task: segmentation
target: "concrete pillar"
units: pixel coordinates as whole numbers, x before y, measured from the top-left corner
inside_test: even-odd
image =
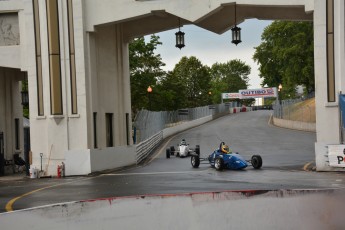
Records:
[[[315,0],[314,21],[314,47],[315,69],[315,83],[316,115],[316,123],[317,139],[315,144],[316,166],[318,171],[335,171],[343,170],[340,168],[333,168],[329,167],[328,162],[327,150],[326,146],[332,144],[340,144],[340,124],[338,100],[338,96],[339,92],[345,90],[342,86],[345,78],[344,75],[344,2],[340,0],[334,0],[334,68],[335,90],[335,102],[329,100],[329,91],[327,78],[329,74],[327,62],[328,62],[327,55],[328,53],[327,46],[327,18],[326,5],[328,0]]]

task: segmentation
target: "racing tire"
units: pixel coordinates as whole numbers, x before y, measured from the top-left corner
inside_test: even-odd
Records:
[[[174,155],[175,151],[175,147],[173,146],[170,147],[171,155]]]
[[[224,161],[223,159],[218,157],[218,158],[215,159],[214,166],[217,171],[219,171],[223,170],[224,166]]]
[[[167,148],[166,151],[166,158],[170,158],[171,152],[169,148]]]
[[[200,155],[200,146],[198,145],[196,145],[195,152],[199,157]]]
[[[262,166],[262,159],[260,155],[253,155],[251,159],[251,163],[255,170],[256,169],[260,169]]]
[[[192,155],[191,160],[191,164],[193,168],[198,168],[200,164],[200,159],[198,155]]]

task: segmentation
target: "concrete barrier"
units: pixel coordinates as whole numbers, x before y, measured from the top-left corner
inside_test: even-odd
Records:
[[[186,130],[190,128],[192,128],[210,121],[213,119],[212,115],[186,122],[180,124],[169,128],[165,128],[163,131],[163,139],[180,132]]]
[[[297,130],[313,132],[316,132],[316,123],[311,123],[296,121],[281,119],[273,117],[273,123],[275,126],[292,129]]]
[[[279,191],[243,191],[235,192],[231,191],[174,195],[141,196],[103,199],[64,203],[23,210],[0,214],[1,230],[19,229],[52,230],[66,230],[137,229],[150,229],[154,230],[169,229],[195,229],[199,230],[220,229],[309,229],[317,230],[322,229],[344,229],[343,207],[344,193],[333,191],[295,190]]]

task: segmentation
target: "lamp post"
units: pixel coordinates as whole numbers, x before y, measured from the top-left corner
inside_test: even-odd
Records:
[[[279,105],[280,111],[280,116],[281,120],[283,117],[282,113],[283,113],[282,107],[281,96],[282,98],[281,93],[283,86],[282,88],[282,84],[279,84],[278,89],[279,104],[280,106]]]
[[[210,91],[208,92],[209,98],[209,102],[211,105],[212,101],[212,92]]]
[[[279,102],[281,106],[281,93],[283,86],[282,88],[282,84],[279,84],[278,88],[279,96]]]
[[[147,90],[148,94],[149,106],[149,110],[151,110],[151,101],[150,96],[152,92],[152,90],[151,86],[148,86]]]

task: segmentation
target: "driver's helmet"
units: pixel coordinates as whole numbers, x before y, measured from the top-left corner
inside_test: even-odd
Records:
[[[186,145],[186,143],[185,139],[182,139],[181,141],[181,145]]]
[[[224,144],[222,144],[221,148],[221,152],[226,153],[224,154],[228,154],[230,152],[229,147],[228,145]]]

